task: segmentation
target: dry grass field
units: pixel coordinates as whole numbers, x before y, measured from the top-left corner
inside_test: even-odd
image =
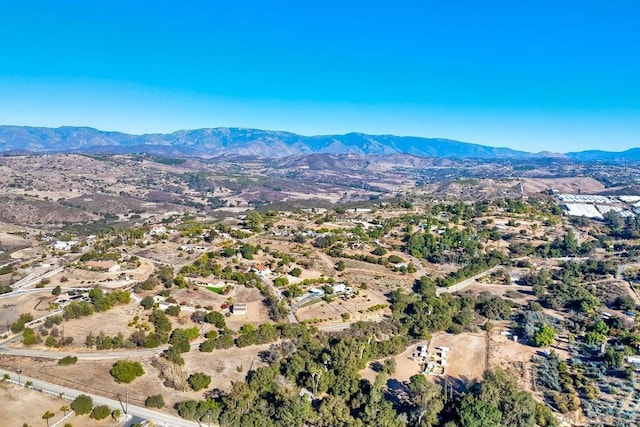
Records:
[[[49,420],[49,425],[52,426],[63,419],[64,413],[59,409],[64,405],[69,405],[70,401],[61,399],[32,390],[12,384],[4,383],[0,383],[0,412],[1,416],[0,423],[3,427],[22,427],[25,423],[31,426],[42,426],[46,425],[41,416],[47,411],[54,413],[54,417]],[[99,421],[92,419],[87,415],[78,416],[73,414],[64,420],[76,426],[99,427],[106,427],[119,426],[109,417],[106,419]]]

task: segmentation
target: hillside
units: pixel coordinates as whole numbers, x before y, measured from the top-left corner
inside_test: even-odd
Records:
[[[327,153],[331,154],[346,153],[373,155],[410,154],[427,157],[471,158],[526,158],[530,153],[504,148],[498,148],[445,139],[395,136],[391,135],[369,135],[357,133],[308,137],[287,132],[234,128],[220,128],[176,131],[170,134],[156,134],[134,135],[117,132],[107,132],[85,127],[68,127],[52,128],[9,126],[0,126],[0,152],[9,153],[81,152],[86,153],[114,153],[119,154],[144,152],[150,154],[197,156],[206,158],[227,155],[247,155],[273,158],[316,153]]]

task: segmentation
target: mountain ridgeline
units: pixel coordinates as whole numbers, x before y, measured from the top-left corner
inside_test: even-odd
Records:
[[[405,137],[390,135],[370,135],[359,133],[351,133],[343,135],[305,136],[287,132],[239,128],[213,128],[177,131],[169,134],[154,134],[134,135],[117,132],[102,131],[86,127],[66,127],[54,128],[15,126],[0,126],[0,153],[8,154],[69,153],[107,153],[114,154],[143,153],[170,156],[188,156],[206,158],[227,155],[254,156],[272,158],[319,153],[339,154],[346,153],[365,155],[388,155],[401,153],[424,157],[469,158],[487,159],[546,157],[561,157],[581,161],[607,161],[620,160],[633,161],[640,160],[640,149],[633,149],[620,153],[593,151],[562,154],[546,153],[535,154],[506,148],[499,148],[439,138]]]

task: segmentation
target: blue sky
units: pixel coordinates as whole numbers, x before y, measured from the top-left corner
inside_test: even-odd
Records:
[[[486,1],[240,1],[20,1],[4,1],[0,18],[0,124],[44,126],[79,125],[134,133],[165,132],[189,128],[235,126],[291,131],[309,135],[353,132],[441,137],[527,150],[574,151],[597,148],[617,151],[640,145],[640,33],[637,29],[640,2],[623,0]]]

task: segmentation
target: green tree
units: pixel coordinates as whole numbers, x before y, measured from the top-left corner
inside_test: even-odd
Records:
[[[471,394],[466,396],[462,400],[458,414],[460,418],[460,425],[467,427],[500,427],[502,419],[502,412],[496,407],[475,397]]]
[[[135,378],[144,374],[144,371],[141,364],[138,362],[123,360],[118,360],[112,367],[110,371],[111,375],[117,383],[128,383],[132,382]]]
[[[153,297],[149,296],[145,296],[140,302],[140,304],[143,308],[147,310],[153,307],[154,305],[154,301]]]
[[[181,310],[181,309],[179,305],[170,305],[170,306],[166,308],[165,313],[168,315],[174,316],[178,316]]]
[[[438,415],[444,406],[440,387],[427,380],[424,375],[415,375],[411,377],[408,388],[413,408],[411,411],[411,416],[416,426],[431,426],[437,424],[438,420]]]
[[[609,326],[602,320],[598,320],[594,325],[593,330],[598,333],[606,336],[609,332]]]
[[[54,413],[50,411],[46,411],[42,416],[42,420],[43,419],[46,421],[47,425],[47,427],[49,426],[49,419],[53,418],[55,415]]]
[[[372,254],[379,256],[382,256],[386,254],[387,253],[386,249],[379,245],[376,245],[373,251],[372,250]]]
[[[64,365],[63,366],[75,364],[77,362],[78,358],[75,356],[66,356],[62,358],[58,361],[59,366],[60,365]]]
[[[153,395],[148,397],[147,397],[145,401],[145,407],[154,408],[160,408],[164,407],[165,403],[162,395]]]
[[[29,328],[24,328],[23,333],[23,343],[26,347],[27,346],[35,344],[39,341],[39,337],[38,336],[34,331],[33,329]]]
[[[25,327],[25,324],[33,320],[33,316],[29,313],[24,313],[19,316],[19,317],[11,326],[10,328],[13,333],[18,333],[23,331]]]
[[[556,335],[555,330],[551,326],[547,325],[542,325],[536,332],[533,337],[534,344],[539,347],[545,347],[550,346],[554,342]]]
[[[194,391],[198,391],[207,387],[208,387],[211,381],[211,377],[201,372],[197,372],[189,376],[187,380],[190,386]]]
[[[210,311],[205,315],[204,320],[206,322],[212,324],[216,327],[220,329],[224,329],[226,327],[226,323],[223,315],[219,312],[214,311]]]
[[[289,287],[285,292],[288,297],[295,298],[300,296],[304,293],[298,284],[294,284],[290,286]]]
[[[635,310],[636,306],[635,302],[633,298],[627,295],[623,295],[625,296],[618,296],[614,302],[613,305],[621,310],[629,311],[631,310]]]
[[[81,415],[91,413],[93,406],[93,402],[91,397],[83,394],[81,394],[75,399],[71,402],[70,407],[77,415]]]
[[[599,344],[604,343],[607,339],[606,335],[601,334],[595,331],[590,331],[585,334],[585,340],[586,344],[591,345],[595,345]]]
[[[91,413],[91,418],[93,418],[97,420],[101,420],[107,418],[111,413],[111,411],[109,407],[105,405],[99,405],[95,407],[94,407]]]

